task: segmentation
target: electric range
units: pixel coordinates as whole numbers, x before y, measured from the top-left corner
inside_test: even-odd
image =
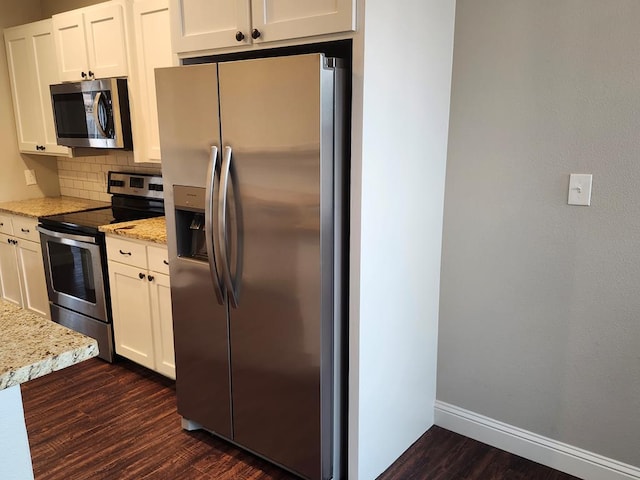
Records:
[[[40,233],[46,280],[52,320],[96,339],[100,350],[99,357],[111,363],[115,358],[110,297],[109,292],[105,238],[99,227],[103,225],[164,215],[164,195],[161,175],[115,172],[108,172],[108,193],[112,194],[111,207],[101,208],[70,213],[39,217],[38,229]]]

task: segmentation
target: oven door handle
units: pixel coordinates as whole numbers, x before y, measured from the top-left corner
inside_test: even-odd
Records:
[[[66,233],[57,232],[49,230],[39,225],[35,228],[41,233],[45,235],[57,238],[77,241],[87,243],[97,244],[96,238],[89,236],[78,235]]]

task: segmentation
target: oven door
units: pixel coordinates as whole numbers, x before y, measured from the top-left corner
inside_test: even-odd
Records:
[[[49,300],[54,304],[94,318],[104,322],[109,322],[105,294],[105,286],[102,265],[102,250],[95,237],[52,231],[38,226],[41,242]]]

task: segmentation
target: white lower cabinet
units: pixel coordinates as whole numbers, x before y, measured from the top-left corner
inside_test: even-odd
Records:
[[[37,219],[11,215],[0,215],[0,259],[0,290],[2,298],[10,302],[44,316],[50,318],[50,313],[43,261],[38,233],[36,229]]]
[[[153,243],[119,238],[114,236],[107,236],[107,253],[116,353],[168,377],[175,379],[175,369],[170,289],[169,284],[167,248]]]

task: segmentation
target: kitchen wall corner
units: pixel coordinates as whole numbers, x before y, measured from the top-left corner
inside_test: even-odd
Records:
[[[122,171],[140,173],[157,174],[161,173],[161,165],[133,163],[133,152],[125,151],[107,151],[105,155],[78,157],[72,158],[58,157],[57,161],[60,190],[61,195],[104,201],[110,201],[111,195],[107,193],[107,172],[112,171]]]

